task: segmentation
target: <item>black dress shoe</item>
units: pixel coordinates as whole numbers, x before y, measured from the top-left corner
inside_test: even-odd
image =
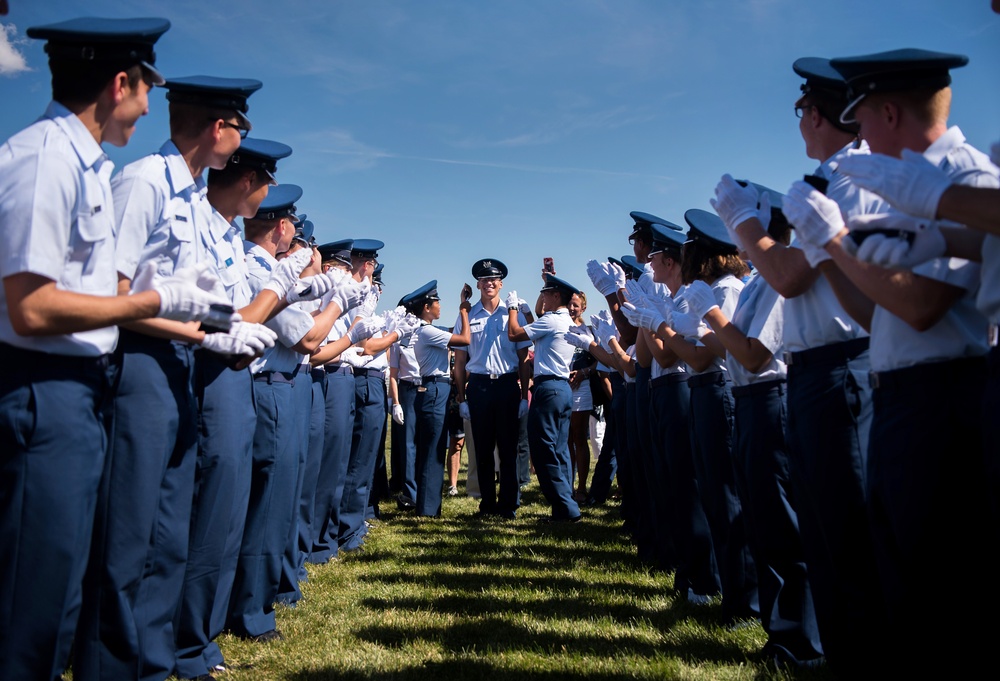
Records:
[[[259,643],[266,643],[284,640],[284,637],[279,630],[275,629],[260,635],[249,638],[254,642]]]

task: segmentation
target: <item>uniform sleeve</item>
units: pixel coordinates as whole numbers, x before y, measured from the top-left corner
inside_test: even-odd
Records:
[[[314,322],[312,315],[298,307],[293,305],[286,308],[264,324],[276,333],[280,342],[288,348],[292,347],[302,340],[307,333],[313,328]]]
[[[528,324],[525,316],[519,311],[517,314],[518,322],[523,329],[527,329]],[[531,341],[519,341],[514,344],[516,349],[521,349],[530,347],[532,345]]]
[[[444,331],[428,324],[421,327],[419,340],[421,344],[424,344],[430,347],[438,347],[447,348],[452,336],[452,332]]]
[[[154,185],[135,172],[123,173],[117,175],[112,184],[118,230],[116,245],[116,261],[119,273],[129,279],[134,278],[145,246],[162,212],[162,198]]]
[[[522,327],[530,340],[534,341],[550,334],[554,331],[551,321],[551,315],[547,314],[543,314],[539,319],[532,323]]]
[[[783,341],[783,308],[785,299],[769,286],[758,299],[758,304],[753,316],[750,327],[746,335],[750,338],[755,338],[774,355],[781,349]]]
[[[0,278],[24,272],[30,272],[58,281],[62,272],[67,252],[71,249],[73,225],[80,216],[76,215],[77,197],[81,190],[79,172],[68,160],[58,154],[44,152],[22,159],[20,163],[4,165],[0,179],[0,220],[5,240],[0,259]]]

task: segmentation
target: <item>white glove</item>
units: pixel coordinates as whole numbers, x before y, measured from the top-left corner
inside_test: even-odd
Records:
[[[822,248],[806,242],[799,243],[807,261],[812,268],[818,267],[821,263],[831,259],[831,256]],[[847,247],[852,241],[849,239],[844,242]]]
[[[285,297],[286,301],[290,304],[305,301],[315,300],[323,297],[335,286],[335,280],[326,274],[314,275],[298,280],[293,287],[288,290]]]
[[[269,328],[261,324],[244,322],[235,322],[230,329],[229,334],[242,341],[258,354],[261,354],[268,348],[274,347],[277,338],[277,334]]]
[[[467,401],[459,403],[458,408],[460,417],[465,420],[471,420],[470,412],[469,407]]]
[[[411,314],[407,314],[399,319],[394,321],[391,327],[387,324],[386,329],[387,333],[396,332],[399,338],[403,338],[419,328],[422,322],[419,318]]]
[[[636,307],[651,307],[651,302],[649,296],[638,280],[628,280],[625,285],[625,298]]]
[[[744,250],[742,242],[737,235],[736,228],[747,220],[759,216],[758,209],[759,196],[757,191],[752,185],[740,186],[730,174],[724,174],[715,189],[715,197],[709,202],[722,219],[731,238],[739,250]]]
[[[570,331],[565,334],[565,338],[568,343],[584,351],[589,351],[591,344],[593,340],[592,336],[581,329],[570,329]]]
[[[631,324],[634,326],[656,332],[662,324],[666,323],[665,317],[656,310],[649,308],[639,308],[628,302],[622,305],[621,310]]]
[[[672,315],[671,326],[676,333],[682,336],[696,338],[700,337],[704,333],[705,327],[700,317],[691,312],[685,313],[678,312]]]
[[[233,322],[241,320],[239,315],[222,309],[213,310],[212,305],[222,306],[227,310],[231,310],[231,303],[224,294],[224,289],[208,263],[202,263],[176,270],[171,277],[157,277],[154,263],[148,261],[139,271],[132,283],[132,291],[136,293],[148,290],[156,291],[160,298],[160,305],[157,317],[179,321],[203,321],[215,328],[228,329]]]
[[[627,278],[624,270],[619,265],[609,262],[605,264],[605,269],[614,277],[616,289],[620,289],[624,288]]]
[[[240,355],[253,356],[256,354],[255,350],[241,340],[228,333],[211,333],[206,334],[200,345],[203,348],[222,355]]]
[[[894,207],[907,214],[928,219],[935,219],[941,195],[951,185],[951,181],[945,172],[930,162],[921,154],[905,148],[900,159],[881,154],[852,155],[845,158],[837,165],[837,170],[849,176],[854,184],[880,195]]]
[[[528,304],[524,299],[520,298],[518,300],[518,308],[519,312],[527,318],[532,313],[531,309]]]
[[[362,355],[360,348],[353,346],[343,352],[340,357],[340,361],[347,364],[352,367],[360,369],[364,368],[374,359],[374,355]]]
[[[783,213],[790,223],[795,227],[798,238],[803,241],[820,247],[824,246],[844,228],[844,222],[838,205],[833,201],[805,182],[800,180],[792,184],[783,202]]]
[[[378,302],[379,296],[377,287],[369,287],[357,311],[356,316],[366,318],[373,315]]]
[[[615,294],[618,289],[615,279],[610,273],[606,271],[602,264],[596,260],[590,260],[587,264],[587,272],[595,288],[604,296]]]
[[[703,281],[699,280],[695,280],[685,288],[683,295],[684,299],[688,302],[689,311],[699,319],[703,318],[711,309],[719,307],[715,299],[714,293],[709,285]]]
[[[911,268],[932,259],[944,256],[947,247],[945,239],[936,222],[900,214],[859,215],[850,221],[850,229],[854,232],[870,231],[875,229],[892,231],[896,234],[875,233],[870,235],[858,246],[856,257],[861,260],[885,267]]]
[[[518,419],[524,418],[528,414],[529,408],[529,402],[526,398],[519,401],[518,412]]]
[[[506,297],[504,302],[506,307],[510,310],[515,310],[519,308],[519,299],[516,290],[511,290]]]
[[[372,337],[376,333],[384,328],[387,321],[381,316],[376,315],[362,318],[350,328],[347,335],[351,343],[354,344]]]
[[[331,291],[327,293],[325,299],[327,303],[334,302],[340,307],[342,313],[346,313],[349,310],[360,304],[371,286],[366,278],[363,282],[358,282],[351,277],[345,277],[338,282]]]
[[[393,421],[399,425],[404,425],[404,414],[402,406],[399,404],[394,404],[392,407],[392,417]]]
[[[291,255],[280,260],[272,272],[270,279],[262,288],[273,291],[279,298],[283,298],[295,287],[301,273],[312,261],[313,253],[309,248],[297,251]]]

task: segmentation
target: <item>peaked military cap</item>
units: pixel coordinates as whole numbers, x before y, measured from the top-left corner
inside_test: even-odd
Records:
[[[246,115],[249,109],[247,101],[250,96],[262,87],[262,83],[256,79],[228,78],[201,75],[168,79],[163,86],[168,90],[167,100],[171,102],[185,103],[207,107],[233,110],[249,130],[251,125]]]
[[[490,278],[497,278],[504,279],[508,274],[508,269],[506,265],[500,261],[495,259],[483,259],[476,262],[472,267],[472,274],[475,279]]]
[[[298,185],[290,184],[283,184],[271,188],[254,217],[259,220],[271,220],[294,215],[296,210],[295,203],[301,198],[303,191]]]
[[[382,279],[382,275],[384,268],[384,264],[380,262],[373,272],[372,277],[372,281],[380,285],[385,285]]]
[[[354,239],[352,249],[352,255],[364,258],[378,258],[378,251],[382,249],[386,245],[382,241],[374,239]]]
[[[830,65],[846,80],[850,101],[841,115],[841,121],[849,122],[850,113],[865,96],[876,93],[907,91],[917,89],[940,89],[951,85],[950,70],[964,66],[968,63],[968,56],[911,48],[907,48],[866,55],[831,59]]]
[[[323,261],[335,260],[344,265],[351,268],[351,250],[354,242],[351,238],[323,244],[318,247]]]
[[[417,306],[421,306],[429,302],[440,300],[437,290],[437,280],[433,280],[402,297],[399,304],[409,308]]]
[[[240,146],[229,159],[229,164],[260,170],[268,176],[271,184],[278,184],[275,175],[277,161],[291,155],[292,151],[291,147],[282,143],[269,140],[247,137],[242,140]]]
[[[713,213],[699,209],[689,209],[683,216],[690,227],[688,234],[688,239],[699,243],[714,251],[724,254],[737,254],[737,248],[729,237],[724,223],[720,217]]]
[[[651,237],[652,241],[649,255],[669,250],[679,251],[687,239],[679,226],[674,225],[666,226],[660,223],[653,223],[651,226]]]
[[[634,221],[633,230],[629,237],[629,239],[644,232],[648,233],[649,225],[653,223],[668,224],[672,224],[667,221],[654,215],[638,211],[631,211],[630,216]]]
[[[296,226],[294,238],[302,241],[310,247],[314,247],[316,243],[314,235],[314,225],[310,220],[304,219],[305,215]]]
[[[90,17],[82,17],[61,22],[28,28],[26,34],[32,38],[46,40],[45,50],[51,61],[103,62],[122,65],[125,69],[138,63],[149,71],[153,85],[161,85],[165,82],[163,76],[155,67],[155,53],[153,46],[162,34],[170,28],[170,22],[165,18],[151,18],[115,19]]]
[[[543,286],[540,290],[545,291],[557,290],[571,294],[582,293],[579,289],[571,284],[551,274],[545,274],[545,282]]]

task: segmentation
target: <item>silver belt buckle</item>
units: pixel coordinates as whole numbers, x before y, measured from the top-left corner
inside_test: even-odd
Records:
[[[787,365],[793,365],[793,353],[786,351],[783,354],[784,363]]]
[[[874,390],[879,388],[879,376],[878,372],[870,371],[869,374],[869,384],[870,388]]]
[[[989,324],[988,329],[987,338],[989,347],[997,347],[1000,340],[1000,327],[996,324]]]
[[[494,374],[492,373],[488,375],[491,380],[497,380],[499,379],[501,375],[499,374]]]

